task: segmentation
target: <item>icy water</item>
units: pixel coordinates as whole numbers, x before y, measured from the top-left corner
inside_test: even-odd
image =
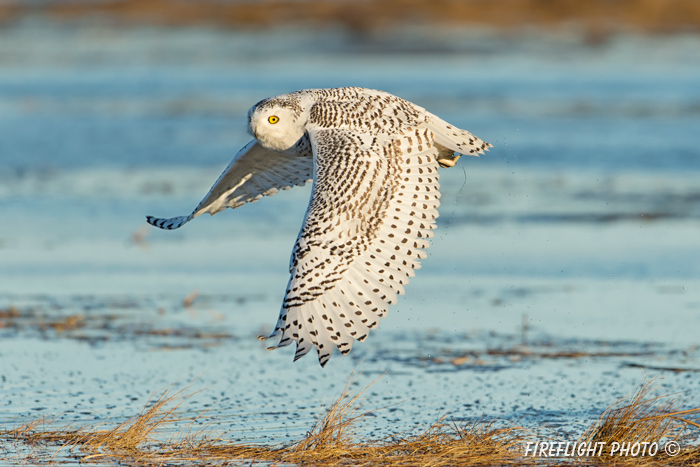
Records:
[[[71,28],[29,23],[0,30],[0,421],[10,427],[44,416],[57,417],[57,424],[119,421],[139,413],[153,392],[169,386],[202,390],[182,405],[185,414],[207,413],[200,421],[229,439],[281,444],[303,436],[323,407],[339,395],[354,369],[363,370],[354,387],[361,388],[383,375],[367,392],[366,409],[379,409],[360,424],[361,435],[375,438],[427,426],[445,414],[458,420],[502,419],[533,427],[545,425],[572,442],[610,404],[634,391],[645,377],[660,376],[659,385],[699,403],[700,267],[700,38],[618,38],[593,47],[565,38],[506,40],[483,34],[432,35],[427,43],[413,36],[361,38],[337,33],[228,33],[205,30]],[[442,172],[443,196],[437,234],[424,265],[381,326],[346,358],[336,354],[323,370],[311,354],[292,365],[292,347],[269,352],[255,336],[272,330],[286,283],[288,258],[309,197],[309,188],[297,188],[243,208],[197,219],[179,231],[165,232],[147,227],[144,215],[171,216],[189,213],[245,141],[245,112],[261,98],[306,87],[370,86],[400,95],[493,143],[495,148],[482,158],[463,158],[457,167]],[[0,457],[5,464],[20,462],[13,447],[2,446]]]

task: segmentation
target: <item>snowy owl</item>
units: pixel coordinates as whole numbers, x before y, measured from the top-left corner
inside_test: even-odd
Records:
[[[320,365],[325,366],[336,347],[344,355],[350,352],[355,339],[362,342],[388,312],[388,305],[394,304],[423,258],[436,224],[440,196],[438,168],[453,167],[461,155],[477,155],[492,146],[468,132],[451,125],[417,105],[385,92],[355,87],[303,90],[262,100],[248,111],[248,132],[255,138],[239,151],[208,193],[190,215],[166,219],[147,217],[148,223],[163,229],[176,229],[203,213],[215,214],[227,208],[236,208],[291,187],[313,181],[310,202],[290,259],[290,277],[275,330],[266,339],[279,336],[279,342],[270,350],[296,342],[295,361],[316,347]]]

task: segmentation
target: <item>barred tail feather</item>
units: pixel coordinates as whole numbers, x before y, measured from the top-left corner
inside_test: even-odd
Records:
[[[477,156],[481,153],[483,153],[493,146],[477,137],[467,131],[456,127],[448,123],[436,116],[430,114],[429,121],[429,126],[434,134],[434,139],[439,150],[438,161],[441,167],[450,167],[454,166],[461,155],[468,155]]]

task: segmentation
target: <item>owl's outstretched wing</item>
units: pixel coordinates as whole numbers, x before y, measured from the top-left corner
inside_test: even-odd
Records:
[[[316,347],[321,366],[325,365],[336,347],[344,354],[349,352],[355,340],[362,341],[387,313],[389,304],[394,304],[417,268],[432,235],[439,205],[438,154],[432,131],[426,128],[410,127],[401,133],[378,142],[372,135],[352,133],[342,129],[320,130],[309,132],[316,159],[316,169],[312,196],[303,225],[292,254],[290,268],[291,276],[277,324],[270,337],[279,336],[281,341],[274,348],[297,342],[295,361]]]
[[[311,180],[313,173],[313,156],[308,144],[298,146],[303,149],[296,155],[285,154],[262,147],[257,140],[253,140],[239,151],[208,193],[190,215],[165,219],[147,216],[147,222],[162,229],[172,230],[180,227],[195,217],[207,212],[212,215],[226,208],[237,208],[243,205],[277,193],[281,190],[289,189],[294,186],[300,186]],[[304,146],[309,149],[303,150]]]

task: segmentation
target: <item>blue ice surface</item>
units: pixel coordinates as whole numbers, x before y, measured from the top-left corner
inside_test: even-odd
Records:
[[[0,344],[0,421],[26,421],[42,415],[60,415],[62,421],[120,420],[139,412],[152,392],[174,383],[178,388],[198,377],[195,390],[214,385],[189,401],[191,414],[211,405],[214,412],[208,419],[230,437],[276,444],[300,437],[323,405],[337,396],[358,364],[365,370],[355,387],[361,387],[389,371],[369,392],[368,410],[399,403],[365,424],[363,434],[377,437],[428,425],[446,412],[462,421],[494,416],[537,426],[546,421],[574,438],[609,404],[629,393],[647,376],[665,375],[662,386],[692,397],[699,392],[693,373],[634,368],[699,368],[696,343],[700,322],[700,156],[696,147],[700,119],[700,39],[620,37],[594,47],[545,37],[510,41],[488,36],[455,34],[456,48],[417,53],[381,40],[378,48],[345,34],[272,32],[263,34],[202,30],[66,28],[30,24],[1,31],[0,57],[0,309],[38,310],[48,317],[117,315],[124,324],[103,340],[89,341],[93,329],[75,335],[4,328]],[[269,352],[254,338],[274,325],[288,273],[288,258],[309,197],[309,188],[299,188],[239,209],[199,218],[176,232],[162,232],[144,225],[144,215],[173,216],[189,213],[249,135],[245,133],[246,110],[263,97],[303,88],[349,85],[379,88],[407,98],[496,145],[481,158],[463,158],[458,167],[441,173],[442,203],[437,233],[423,266],[382,325],[346,359],[337,354],[323,371],[312,354],[291,366],[292,347]],[[489,356],[488,349],[622,351],[630,356],[574,359],[512,359]],[[212,346],[137,335],[128,329],[216,329],[236,336]],[[190,309],[182,306],[183,297],[196,290],[202,294]],[[480,355],[461,365],[451,361],[470,352]],[[124,301],[135,304],[125,311],[115,304]]]
[[[0,167],[16,172],[49,168],[70,169],[82,167],[135,167],[173,165],[221,166],[248,137],[245,132],[246,109],[264,97],[304,88],[356,85],[386,90],[412,101],[498,145],[481,163],[552,169],[656,170],[677,171],[700,170],[694,131],[700,121],[700,61],[697,56],[697,38],[680,37],[675,39],[619,38],[596,48],[547,39],[532,39],[533,47],[494,41],[496,46],[477,48],[490,40],[475,35],[456,38],[462,49],[423,53],[398,53],[383,41],[376,51],[357,45],[357,38],[331,33],[288,33],[255,34],[167,30],[60,32],[55,38],[28,25],[27,30],[6,30],[5,56],[0,63],[0,126]]]

